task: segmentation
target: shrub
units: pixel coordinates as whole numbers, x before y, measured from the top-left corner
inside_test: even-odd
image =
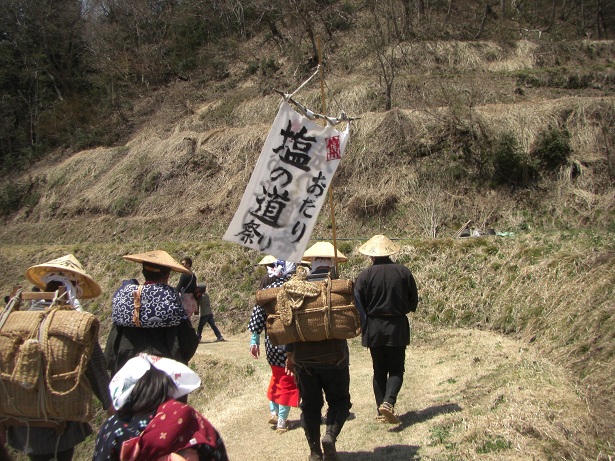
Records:
[[[40,198],[40,193],[35,189],[38,182],[38,178],[30,179],[26,182],[9,181],[0,187],[0,216],[5,217],[11,215],[22,207],[27,207],[29,211],[37,205]]]
[[[273,76],[280,68],[280,64],[273,58],[263,58],[260,62],[260,70],[262,75],[269,77]]]
[[[260,67],[259,62],[257,61],[250,61],[246,67],[245,71],[246,75],[255,75],[258,71]]]
[[[570,134],[565,130],[561,130],[555,127],[551,127],[541,132],[532,151],[532,156],[536,158],[542,168],[549,170],[553,170],[563,165],[567,164],[570,155],[572,151],[570,144]]]
[[[511,133],[504,133],[497,142],[492,153],[493,169],[493,178],[496,183],[502,185],[506,184],[515,185],[519,185],[527,183],[530,179],[535,177],[535,167],[527,162],[521,147],[516,137]]]
[[[498,452],[503,450],[507,450],[511,448],[511,442],[500,436],[490,437],[481,446],[477,447],[476,452],[482,454],[493,453]]]
[[[110,212],[116,216],[121,217],[125,217],[131,215],[137,207],[139,201],[137,197],[131,196],[133,197],[121,197],[111,203],[110,208]]]
[[[14,212],[20,207],[25,191],[23,185],[15,182],[6,182],[0,190],[0,216],[8,216]]]
[[[332,32],[349,30],[353,27],[355,20],[354,16],[355,8],[353,5],[346,3],[342,3],[338,8],[330,10],[324,15],[323,20],[326,26],[327,30]]]
[[[521,86],[540,87],[545,86],[545,82],[535,75],[535,74],[525,70],[516,73],[516,85]]]
[[[364,219],[370,218],[375,216],[384,217],[395,209],[399,199],[396,195],[384,192],[383,192],[378,195],[357,194],[350,199],[347,206],[350,213],[353,217]]]

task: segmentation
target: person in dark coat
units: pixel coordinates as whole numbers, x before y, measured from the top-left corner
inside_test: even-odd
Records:
[[[296,342],[286,346],[287,358],[286,365],[287,371],[295,374],[301,400],[300,407],[302,411],[301,420],[310,451],[309,461],[337,461],[336,441],[350,413],[351,403],[350,391],[349,352],[347,341],[343,339],[328,339],[328,340],[309,342]],[[320,281],[330,278],[335,278],[336,254],[333,245],[327,242],[318,242],[304,252],[303,259],[311,262],[312,270],[306,277],[308,281]],[[328,405],[326,413],[326,427],[324,437],[320,440],[320,428],[325,398]],[[338,251],[337,262],[344,262],[348,259]]]
[[[198,347],[199,341],[196,333],[184,309],[178,292],[168,284],[171,271],[186,273],[191,272],[179,264],[167,253],[161,250],[156,250],[145,253],[123,256],[127,260],[143,263],[142,272],[145,278],[145,284],[140,284],[134,279],[124,281],[114,295],[112,305],[112,314],[113,324],[106,343],[105,354],[109,371],[114,375],[128,360],[142,352],[173,359],[187,365]]]
[[[183,306],[189,319],[198,309],[196,296],[197,290],[197,278],[192,269],[193,260],[189,257],[184,257],[181,261],[181,265],[190,272],[186,273],[181,273],[178,283],[175,290],[180,294]]]
[[[406,266],[391,261],[390,256],[400,251],[401,246],[382,235],[375,235],[359,248],[359,252],[371,258],[372,265],[360,273],[355,283],[355,293],[356,305],[362,315],[362,345],[370,350],[373,366],[373,388],[378,414],[377,419],[397,425],[400,421],[394,410],[398,394],[402,386],[405,367],[405,351],[410,341],[410,327],[407,314],[416,310],[418,299],[417,285],[411,272]]]
[[[200,296],[197,302],[199,307],[199,313],[200,317],[197,329],[197,335],[200,343],[202,338],[202,334],[205,324],[209,325],[216,337],[216,342],[224,342],[225,340],[219,329],[215,323],[214,316],[211,305],[211,300],[207,290],[206,284],[198,284]]]

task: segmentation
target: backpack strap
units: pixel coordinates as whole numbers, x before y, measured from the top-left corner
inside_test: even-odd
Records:
[[[13,310],[18,311],[21,303],[21,294],[23,290],[19,289],[16,294],[12,297],[0,315],[0,330],[1,330],[8,318],[8,317]]]
[[[134,293],[134,305],[133,318],[133,322],[136,327],[141,327],[140,318],[141,300],[141,296],[143,288],[143,285],[139,285],[137,289]]]

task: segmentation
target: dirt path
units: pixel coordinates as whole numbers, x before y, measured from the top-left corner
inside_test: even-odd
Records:
[[[340,461],[390,460],[523,459],[551,459],[544,445],[557,443],[559,451],[565,443],[557,440],[586,419],[583,402],[564,372],[534,354],[527,345],[490,332],[466,330],[423,331],[416,327],[412,343],[407,352],[405,381],[396,407],[403,423],[398,426],[385,425],[374,420],[375,410],[371,382],[371,360],[368,350],[361,347],[358,337],[350,342],[351,358],[351,415],[337,442]],[[298,428],[300,409],[292,409],[290,416],[294,428],[284,434],[277,434],[266,422],[268,414],[265,392],[271,371],[264,356],[255,361],[248,353],[248,335],[228,336],[228,342],[201,344],[194,360],[230,362],[237,368],[251,370],[239,385],[229,385],[223,395],[199,405],[199,409],[212,421],[224,438],[231,460],[276,461],[305,461],[309,455],[302,428]]]

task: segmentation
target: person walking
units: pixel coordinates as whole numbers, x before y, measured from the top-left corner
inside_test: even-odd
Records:
[[[226,341],[215,323],[209,295],[206,290],[206,284],[199,284],[198,287],[199,296],[197,300],[200,315],[199,322],[197,329],[197,335],[200,343],[202,336],[202,331],[207,323],[211,328],[216,337],[216,342],[221,342]]]
[[[189,274],[190,270],[181,265],[164,250],[153,250],[145,253],[126,255],[124,259],[142,264],[142,273],[145,279],[144,284],[140,284],[136,279],[125,280],[115,293],[112,302],[112,317],[113,323],[106,342],[105,351],[108,369],[113,375],[130,359],[142,352],[173,359],[185,364],[189,362],[198,347],[198,337],[184,309],[178,292],[168,284],[170,272],[174,271]]]
[[[407,314],[417,311],[418,293],[414,277],[406,266],[393,262],[389,257],[401,250],[401,246],[383,235],[375,235],[359,248],[359,252],[371,258],[372,265],[360,273],[355,282],[355,298],[357,307],[362,314],[362,346],[369,348],[373,366],[373,389],[377,410],[377,419],[392,424],[399,424],[400,420],[395,412],[395,405],[402,386],[405,369],[405,351],[410,342],[410,327]]]
[[[267,255],[261,259],[257,265],[264,266],[267,272],[263,275],[261,279],[259,284],[258,289],[263,289],[279,278],[283,266],[278,265],[277,262],[278,261],[276,257],[272,255]]]
[[[299,401],[299,393],[293,376],[285,372],[287,355],[283,346],[274,346],[271,342],[266,330],[267,315],[263,306],[256,304],[253,309],[248,328],[251,334],[250,341],[250,353],[254,359],[258,359],[260,355],[260,336],[265,331],[265,347],[266,357],[272,371],[267,393],[270,415],[267,423],[275,426],[278,434],[286,433],[289,429],[288,418],[292,407],[298,407]],[[268,278],[269,284],[259,289],[273,288],[282,286],[293,275],[296,265],[279,259],[274,264],[275,268],[274,275]]]
[[[76,447],[94,432],[90,424],[78,421],[64,421],[62,425],[54,428],[48,427],[8,426],[6,436],[8,445],[26,454],[31,461],[72,461]],[[74,255],[70,254],[48,262],[30,267],[25,274],[26,278],[45,292],[55,292],[61,288],[65,290],[65,300],[70,309],[75,310],[81,306],[78,299],[92,299],[101,295],[101,288],[95,280],[85,272],[81,264]],[[84,374],[90,388],[108,414],[113,414],[112,400],[109,390],[110,377],[105,369],[105,357],[97,339],[95,339]],[[37,300],[32,302],[29,311],[42,311],[52,308],[53,302]]]
[[[188,271],[181,273],[176,289],[176,290],[180,295],[184,309],[189,319],[198,311],[196,295],[197,289],[197,278],[192,269],[193,260],[189,257],[183,257],[180,262],[183,267]]]
[[[287,372],[295,374],[301,400],[300,407],[302,411],[301,420],[310,451],[309,461],[337,461],[336,441],[350,413],[351,403],[350,393],[349,352],[347,341],[343,339],[331,339],[322,341],[306,342],[296,342],[286,346],[287,359],[286,364]],[[304,252],[303,259],[312,262],[312,272],[306,276],[308,281],[318,281],[331,277],[335,278],[335,255],[333,245],[327,242],[318,242]],[[327,403],[325,436],[320,440],[320,428],[324,403],[323,392]],[[338,251],[337,262],[344,262],[348,259]]]

